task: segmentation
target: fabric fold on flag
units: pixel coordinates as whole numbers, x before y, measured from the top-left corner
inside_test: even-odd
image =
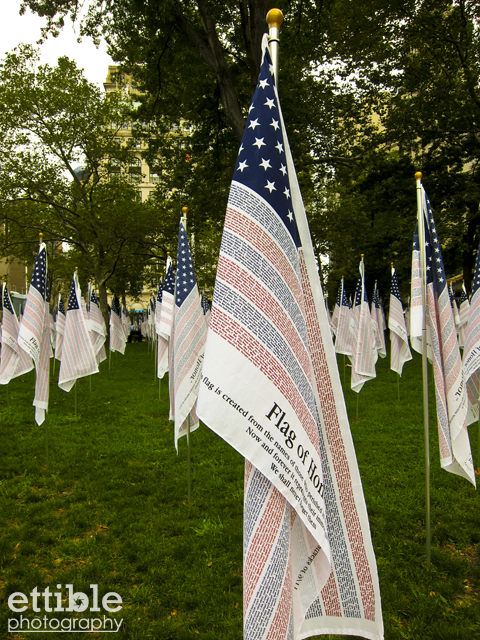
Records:
[[[377,573],[366,512],[323,295],[305,213],[276,92],[266,36],[260,76],[252,102],[230,190],[214,292],[197,412],[202,421],[245,456],[244,543],[244,640],[295,640],[323,633],[350,633],[373,639],[384,637]]]
[[[375,334],[376,348],[379,356],[383,358],[386,357],[385,328],[383,311],[378,290],[377,282],[375,281],[374,291],[372,301],[371,315]]]
[[[55,359],[61,361],[61,353],[63,344],[63,340],[65,325],[65,309],[63,301],[59,293],[58,297],[56,318],[55,321],[56,334],[55,351]]]
[[[475,485],[475,476],[467,426],[475,417],[475,407],[470,406],[466,388],[464,370],[457,338],[455,323],[440,246],[431,205],[422,186],[422,214],[425,233],[426,265],[426,302],[425,319],[429,344],[428,355],[432,362],[434,373],[441,466],[445,470],[465,478]],[[419,252],[417,232],[413,250]],[[478,407],[476,414],[478,419]]]
[[[396,271],[392,265],[392,279],[390,299],[390,309],[388,323],[388,327],[390,331],[391,349],[391,364],[390,368],[401,376],[403,370],[403,366],[406,361],[412,360],[412,355],[408,343],[408,339],[406,326]]]
[[[116,351],[124,355],[126,342],[123,327],[121,315],[121,307],[118,299],[114,296],[111,303],[110,322],[110,341],[109,345],[110,351]]]
[[[99,372],[95,353],[90,339],[84,310],[82,306],[82,301],[77,271],[73,275],[66,314],[64,335],[58,385],[62,390],[69,392],[77,379]]]
[[[470,312],[470,303],[467,296],[465,288],[465,284],[463,281],[462,288],[462,292],[460,300],[459,317],[458,335],[459,343],[460,348],[464,348],[466,340],[467,328]]]
[[[469,306],[469,315],[465,333],[465,344],[463,356],[463,366],[467,389],[470,405],[474,413],[479,411],[480,383],[480,244],[477,254],[476,265],[473,283],[473,288]]]
[[[156,330],[158,338],[158,357],[157,376],[160,380],[169,369],[169,362],[170,340],[172,327],[175,283],[175,277],[172,262],[168,255],[166,265],[166,273],[161,296],[161,305],[160,312],[156,326]]]
[[[191,416],[190,432],[198,428],[199,423],[195,408],[201,379],[202,367],[207,329],[202,308],[187,236],[183,223],[180,220],[177,257],[177,269],[175,285],[174,312],[171,340],[171,351],[169,373],[170,400],[175,426],[175,446],[178,452],[178,439],[187,434],[187,417]]]
[[[89,335],[96,358],[98,364],[106,359],[105,344],[107,334],[105,322],[98,301],[95,291],[91,283],[89,283],[88,298]]]
[[[10,380],[30,371],[35,367],[31,358],[24,350],[20,348],[17,341],[18,339],[19,323],[9,295],[6,283],[2,281],[2,301],[3,309],[1,329],[0,374],[0,385],[8,384]]]
[[[46,245],[42,242],[36,259],[23,314],[20,323],[18,335],[18,345],[34,360],[36,375],[35,394],[33,404],[35,408],[35,419],[38,425],[43,424],[48,407],[49,395],[50,359],[52,352],[50,338],[50,328],[49,305],[47,301],[47,264]]]

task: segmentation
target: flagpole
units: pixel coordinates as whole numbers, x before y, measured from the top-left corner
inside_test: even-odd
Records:
[[[266,20],[269,27],[269,45],[272,61],[276,86],[278,91],[278,62],[279,40],[279,35],[280,27],[283,22],[283,13],[278,9],[272,9],[267,13]]]
[[[424,430],[425,452],[425,497],[426,519],[426,554],[427,566],[430,567],[431,554],[430,513],[430,467],[429,444],[429,422],[428,399],[428,372],[427,349],[426,308],[427,301],[426,290],[426,254],[423,209],[423,191],[421,182],[422,176],[421,172],[415,172],[417,199],[417,208],[418,234],[420,249],[420,265],[422,285],[422,302],[423,306],[422,325],[422,366],[423,388]]]

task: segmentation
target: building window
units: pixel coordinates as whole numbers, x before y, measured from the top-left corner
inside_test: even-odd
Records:
[[[150,172],[150,183],[156,184],[160,183],[160,176],[158,173],[154,172]]]

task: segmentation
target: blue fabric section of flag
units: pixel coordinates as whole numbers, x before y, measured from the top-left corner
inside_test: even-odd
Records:
[[[350,308],[350,306],[344,287],[343,289],[342,306],[344,306]]]
[[[115,296],[112,300],[111,307],[112,312],[114,312],[117,316],[121,317],[121,310],[119,302],[119,299],[116,297]]]
[[[375,285],[373,299],[373,301],[375,308],[379,309],[381,308],[380,304],[380,300],[378,292],[377,285]]]
[[[175,286],[176,306],[180,307],[196,285],[196,280],[187,236],[182,222],[180,220],[177,259],[176,288]]]
[[[362,302],[361,298],[362,292],[362,277],[360,271],[359,273],[356,287],[354,304],[355,306],[359,306]]]
[[[13,314],[14,312],[13,307],[11,303],[10,297],[6,286],[4,286],[3,289],[4,290],[3,297],[3,307],[9,311]]]
[[[392,285],[391,292],[401,303],[401,298],[399,288],[398,280],[396,274],[396,270],[392,275]]]
[[[339,308],[340,307],[342,303],[342,293],[343,283],[341,283],[338,290],[336,304]]]
[[[67,311],[79,309],[80,307],[78,299],[77,299],[75,283],[75,278],[73,277],[71,285],[68,303]]]
[[[160,278],[158,289],[157,292],[157,303],[160,304],[161,304],[162,300],[162,283]]]
[[[47,283],[46,274],[46,247],[44,246],[40,250],[37,257],[35,264],[33,273],[31,281],[31,286],[38,290],[44,300],[46,299],[46,281]]]
[[[173,265],[172,267],[171,263],[167,271],[163,288],[163,291],[169,293],[173,295],[174,294],[175,286],[175,277],[173,269]]]
[[[432,265],[432,278],[434,278],[437,295],[441,294],[447,285],[447,280],[442,259],[440,246],[432,210],[432,209],[429,201],[425,193],[427,212],[427,221],[429,229],[429,239],[426,238],[427,260],[427,265]]]
[[[262,62],[258,85],[251,104],[233,179],[255,191],[271,205],[282,221],[297,246],[301,245],[291,202],[290,185],[287,168],[283,135],[280,124],[279,110],[275,93],[271,59],[267,51]]]
[[[91,293],[90,302],[96,304],[98,306],[99,306],[98,303],[94,289],[92,289]]]
[[[461,295],[460,300],[460,304],[461,304],[469,299],[468,298],[466,293],[463,289]]]
[[[477,253],[476,266],[473,285],[472,296],[477,292],[480,287],[480,245]]]
[[[207,313],[210,309],[208,302],[204,294],[202,292],[201,303],[204,315],[208,314]]]

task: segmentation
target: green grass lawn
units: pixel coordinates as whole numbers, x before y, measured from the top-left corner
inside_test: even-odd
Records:
[[[219,640],[242,639],[242,543],[243,458],[203,425],[192,436],[192,505],[187,500],[186,439],[180,440],[178,457],[173,444],[173,424],[168,422],[167,383],[162,381],[160,401],[152,354],[146,343],[127,345],[125,356],[114,354],[110,368],[103,362],[98,375],[77,384],[77,417],[73,389],[68,395],[51,384],[48,425],[49,459],[46,466],[45,428],[35,426],[33,406],[33,373],[0,387],[0,639],[31,638],[32,634],[7,632],[8,598],[13,591],[29,594],[36,585],[41,590],[61,584],[66,607],[66,583],[91,596],[90,584],[98,584],[99,600],[108,592],[119,593],[124,607],[111,618],[122,622],[118,637],[133,639],[185,640],[198,637]],[[480,496],[469,483],[440,469],[433,392],[431,406],[431,471],[432,565],[426,567],[423,426],[420,357],[405,365],[397,400],[397,375],[390,371],[388,358],[377,365],[377,379],[366,384],[360,394],[356,420],[357,395],[350,391],[348,367],[345,396],[363,484],[379,571],[386,639],[480,640]],[[51,633],[32,637],[87,639],[92,633]],[[476,468],[480,467],[477,424],[470,430]],[[343,377],[343,355],[338,359]]]

